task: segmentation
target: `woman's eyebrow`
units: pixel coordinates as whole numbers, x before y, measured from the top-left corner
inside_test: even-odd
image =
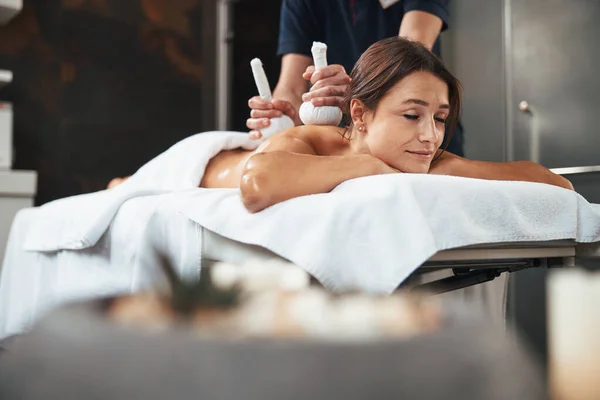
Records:
[[[411,98],[404,101],[403,104],[416,104],[424,106],[429,106],[429,103],[425,101],[424,100]],[[448,109],[450,108],[449,104],[442,104],[438,107],[441,109]]]

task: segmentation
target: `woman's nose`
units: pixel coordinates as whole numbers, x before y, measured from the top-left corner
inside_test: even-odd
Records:
[[[420,130],[419,140],[425,142],[436,142],[438,138],[439,134],[436,128],[435,120],[433,118],[430,120],[424,120],[424,121]]]

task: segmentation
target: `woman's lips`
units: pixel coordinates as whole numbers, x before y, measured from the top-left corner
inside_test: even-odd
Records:
[[[419,159],[425,160],[429,160],[433,156],[433,152],[427,151],[406,151],[410,154]]]

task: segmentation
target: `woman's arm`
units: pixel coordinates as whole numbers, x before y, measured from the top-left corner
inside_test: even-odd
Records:
[[[549,184],[573,190],[571,182],[559,175],[555,174],[546,168],[536,163],[529,161],[499,162],[491,162],[470,160],[445,152],[431,166],[429,173],[443,175],[448,175],[493,180],[518,181],[536,182]]]
[[[277,203],[293,198],[311,194],[326,193],[345,181],[355,178],[372,175],[398,172],[378,159],[369,155],[329,156],[318,156],[313,145],[308,138],[295,130],[291,130],[276,136],[266,142],[263,149],[249,159],[242,174],[240,184],[242,200],[246,208],[251,212],[257,212]]]

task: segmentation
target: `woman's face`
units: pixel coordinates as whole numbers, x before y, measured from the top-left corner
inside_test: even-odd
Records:
[[[448,88],[445,82],[429,72],[416,72],[409,75],[400,81],[381,99],[374,112],[366,111],[363,118],[364,126],[363,140],[372,155],[380,159],[392,167],[407,173],[427,173],[437,150],[441,145],[445,130],[445,122],[449,114]]]

